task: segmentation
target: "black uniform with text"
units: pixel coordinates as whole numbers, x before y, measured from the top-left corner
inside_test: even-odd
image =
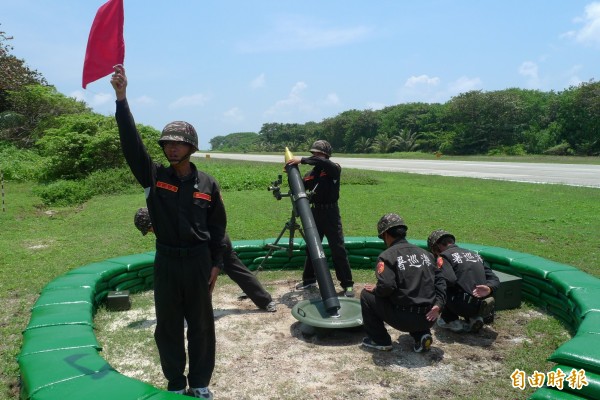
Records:
[[[192,174],[180,180],[172,168],[153,162],[143,144],[125,99],[116,102],[116,116],[123,152],[132,172],[145,191],[147,205],[156,237],[156,249],[154,279],[154,292],[157,323],[155,333],[162,369],[168,381],[168,390],[179,390],[186,387],[186,378],[184,374],[186,362],[184,319],[187,323],[187,335],[189,362],[187,381],[190,387],[207,387],[214,369],[216,344],[213,312],[208,283],[212,266],[222,266],[223,242],[226,226],[226,215],[218,184],[212,177],[200,171],[192,164]]]
[[[391,345],[391,338],[385,327],[384,322],[401,331],[408,332],[417,342],[424,334],[430,334],[430,329],[434,321],[427,321],[426,314],[435,305],[443,307],[445,300],[446,283],[440,271],[436,266],[432,254],[408,242],[404,239],[397,239],[384,251],[380,254],[376,269],[377,284],[374,290],[370,292],[363,290],[361,294],[361,304],[364,327],[368,335],[378,344]]]
[[[446,250],[441,252],[437,260],[437,264],[443,271],[448,284],[447,295],[447,302],[441,314],[442,319],[447,323],[456,320],[461,316],[466,318],[479,316],[479,312],[481,303],[481,299],[472,296],[473,289],[478,285],[486,285],[494,292],[498,288],[500,283],[498,278],[488,266],[484,264],[482,258],[475,252],[461,248],[454,244],[450,244]]]

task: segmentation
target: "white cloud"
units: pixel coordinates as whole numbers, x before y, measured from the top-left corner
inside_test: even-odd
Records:
[[[540,84],[540,81],[538,73],[538,65],[531,61],[525,61],[520,65],[518,69],[518,73],[528,79],[527,83],[530,88],[539,88]]]
[[[234,107],[224,112],[223,115],[227,121],[237,122],[241,122],[245,119],[243,114],[239,108],[238,107]]]
[[[76,91],[71,92],[69,96],[74,98],[79,101],[84,101],[88,105],[93,108],[102,106],[114,100],[114,94],[101,92],[99,93],[94,93],[87,91],[76,90]]]
[[[136,98],[134,101],[136,104],[147,105],[156,103],[156,101],[152,98],[148,96],[143,95]]]
[[[573,37],[578,42],[585,44],[600,44],[600,2],[592,2],[585,7],[585,16],[576,19],[575,22],[579,23],[583,23],[583,27],[576,31],[567,32],[564,36]]]
[[[299,81],[292,88],[287,98],[278,101],[265,112],[265,114],[270,115],[279,113],[284,112],[288,112],[292,109],[304,108],[303,104],[304,101],[301,95],[305,91],[307,87],[306,83]]]
[[[252,89],[256,89],[264,87],[266,82],[264,72],[257,77],[251,81],[250,86]]]
[[[278,21],[270,32],[265,33],[262,37],[255,38],[251,41],[238,44],[239,51],[248,52],[286,51],[302,49],[312,49],[342,46],[362,40],[369,36],[372,30],[366,26],[344,27],[328,27],[318,26],[313,20],[297,17],[295,18],[285,18]]]
[[[422,75],[416,76],[412,76],[405,82],[405,86],[410,88],[414,87],[418,85],[437,86],[441,80],[437,77],[430,77],[427,75]]]
[[[326,98],[322,103],[323,105],[330,106],[340,105],[340,100],[337,94],[335,93],[329,93],[326,97]]]
[[[463,76],[448,85],[448,90],[451,95],[452,96],[474,90],[480,89],[482,85],[482,82],[480,78],[469,78]]]
[[[536,63],[529,61],[525,61],[519,66],[518,70],[519,74],[533,79],[537,79],[538,77],[538,67]]]
[[[190,107],[201,106],[205,104],[209,100],[209,96],[202,94],[194,94],[196,95],[184,96],[178,99],[169,105],[169,109],[174,109]]]

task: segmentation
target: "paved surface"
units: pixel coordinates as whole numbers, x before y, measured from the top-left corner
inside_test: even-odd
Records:
[[[358,169],[448,176],[465,177],[535,183],[543,183],[600,188],[600,165],[571,164],[529,163],[463,161],[428,160],[377,159],[371,158],[347,158],[334,156],[333,160],[338,163],[344,168],[354,168]],[[217,158],[280,163],[284,164],[284,155],[230,154],[210,153],[210,158]],[[201,157],[206,157],[207,153],[198,152],[194,156]]]

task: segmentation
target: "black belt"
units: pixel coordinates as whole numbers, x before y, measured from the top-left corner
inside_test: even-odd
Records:
[[[201,254],[206,251],[207,244],[206,243],[192,247],[187,247],[183,248],[167,246],[157,242],[156,247],[157,251],[164,255],[176,257],[190,257],[197,256]]]
[[[311,204],[312,209],[313,208],[322,209],[331,209],[339,207],[337,202],[335,203],[315,203]]]
[[[395,308],[400,311],[404,311],[412,313],[421,314],[425,314],[431,310],[432,306],[407,306],[395,305]]]

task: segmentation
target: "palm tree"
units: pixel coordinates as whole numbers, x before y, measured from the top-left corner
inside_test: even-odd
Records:
[[[372,151],[376,153],[388,153],[392,152],[395,147],[397,143],[395,138],[391,137],[389,133],[378,133],[375,137],[371,146]]]
[[[399,133],[392,138],[396,141],[396,148],[398,151],[405,152],[415,151],[418,148],[418,144],[415,142],[421,137],[421,133],[413,132],[410,129],[406,130],[402,128]]]

